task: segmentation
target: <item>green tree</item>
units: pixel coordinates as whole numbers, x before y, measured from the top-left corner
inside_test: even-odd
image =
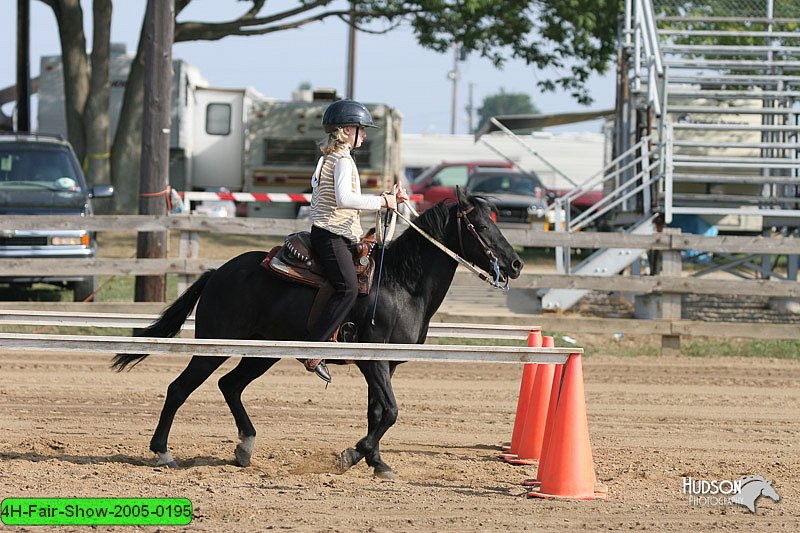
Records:
[[[595,0],[587,10],[584,2],[565,0],[359,0],[353,20],[348,5],[335,4],[332,0],[299,0],[267,5],[266,0],[239,0],[241,14],[224,21],[182,21],[179,14],[194,0],[174,0],[176,17],[174,41],[217,40],[230,36],[252,36],[290,30],[333,18],[341,18],[361,31],[385,33],[402,24],[411,26],[421,46],[444,53],[457,41],[463,50],[489,58],[499,67],[510,58],[521,59],[538,70],[550,70],[556,74],[538,81],[539,89],[552,91],[558,88],[570,93],[582,104],[592,101],[585,86],[590,74],[605,72],[614,53],[618,14],[621,10],[621,0]],[[115,212],[129,212],[137,205],[143,89],[144,55],[141,39],[130,71],[117,130],[109,150],[96,141],[109,135],[96,127],[108,119],[107,107],[98,115],[93,102],[107,103],[108,61],[106,28],[110,28],[111,0],[94,0],[93,18],[95,50],[90,60],[87,55],[81,0],[39,0],[52,7],[59,29],[62,50],[69,138],[81,158],[89,162],[94,182],[111,181],[116,189]],[[103,155],[110,151],[110,160]]]
[[[500,93],[484,97],[482,106],[477,110],[479,121],[477,128],[478,131],[491,117],[501,115],[528,114],[538,114],[540,111],[532,101],[529,95],[524,93],[507,93],[501,88]]]

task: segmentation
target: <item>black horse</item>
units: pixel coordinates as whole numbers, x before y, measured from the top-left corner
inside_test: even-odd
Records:
[[[307,333],[307,320],[315,295],[315,290],[278,277],[259,265],[268,253],[252,250],[234,258],[215,270],[206,272],[171,305],[154,324],[139,332],[139,336],[171,337],[176,335],[198,301],[195,338],[293,340],[304,339]],[[457,263],[416,231],[409,229],[385,248],[379,300],[374,325],[371,319],[376,290],[359,298],[348,319],[356,325],[358,342],[397,343],[424,343],[430,321],[442,302],[455,274]],[[416,221],[416,225],[449,249],[487,272],[496,271],[501,282],[519,276],[523,262],[492,221],[492,205],[482,197],[467,197],[459,193],[458,202],[450,207],[441,203],[424,212]],[[355,362],[368,383],[368,433],[352,448],[345,449],[339,456],[341,471],[345,470],[364,458],[377,477],[394,478],[393,470],[380,458],[379,441],[397,419],[398,407],[393,393],[391,379],[398,362],[360,360]],[[158,425],[151,440],[150,449],[159,455],[158,465],[177,466],[168,451],[167,440],[175,414],[191,393],[209,377],[228,357],[194,356],[184,371],[169,385]],[[240,440],[235,451],[236,462],[242,466],[250,465],[256,431],[241,401],[242,390],[277,362],[278,358],[242,358],[238,366],[220,378],[218,384],[236,422]],[[121,370],[147,356],[118,354],[113,361],[114,368]],[[378,262],[383,255],[377,250],[374,254]]]

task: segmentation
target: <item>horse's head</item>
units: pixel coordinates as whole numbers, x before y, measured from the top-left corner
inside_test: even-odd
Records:
[[[492,218],[493,207],[487,200],[479,196],[467,196],[459,189],[457,193],[457,203],[450,208],[455,227],[455,236],[450,236],[455,242],[449,243],[450,247],[465,259],[491,274],[495,274],[495,268],[499,269],[500,282],[507,282],[508,278],[515,279],[519,276],[524,264],[521,259],[498,228]]]
[[[780,497],[775,489],[769,481],[765,481],[765,483],[761,486],[761,490],[760,494],[769,498],[776,502],[780,500]]]
[[[729,499],[733,503],[747,507],[751,512],[756,513],[756,502],[761,496],[765,496],[775,501],[779,501],[780,497],[770,481],[765,480],[762,476],[744,476],[738,480],[740,487],[740,491]]]

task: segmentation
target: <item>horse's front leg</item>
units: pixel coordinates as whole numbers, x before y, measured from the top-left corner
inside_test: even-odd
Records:
[[[394,479],[395,475],[391,467],[381,459],[379,448],[380,439],[397,420],[398,410],[391,383],[391,379],[396,365],[385,362],[365,362],[358,365],[368,384],[368,434],[358,442],[354,448],[349,448],[340,454],[340,465],[342,470],[346,470],[364,458],[369,466],[373,467],[375,476],[385,479]]]

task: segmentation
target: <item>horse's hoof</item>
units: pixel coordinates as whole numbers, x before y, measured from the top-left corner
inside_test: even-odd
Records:
[[[341,473],[343,473],[353,466],[355,463],[353,458],[353,454],[355,450],[352,448],[348,448],[340,453],[338,457],[339,463],[338,465]]]
[[[252,454],[245,449],[241,444],[237,444],[235,451],[236,464],[241,467],[246,467],[250,466],[251,462],[251,458]]]
[[[396,480],[397,476],[392,470],[385,470],[381,471],[375,470],[373,476],[379,479],[388,481],[392,481]]]
[[[157,452],[158,458],[156,465],[156,467],[165,467],[173,469],[179,468],[177,464],[169,452]]]
[[[246,467],[250,466],[254,448],[255,436],[240,436],[241,441],[236,445],[235,454],[236,464],[242,467]]]

